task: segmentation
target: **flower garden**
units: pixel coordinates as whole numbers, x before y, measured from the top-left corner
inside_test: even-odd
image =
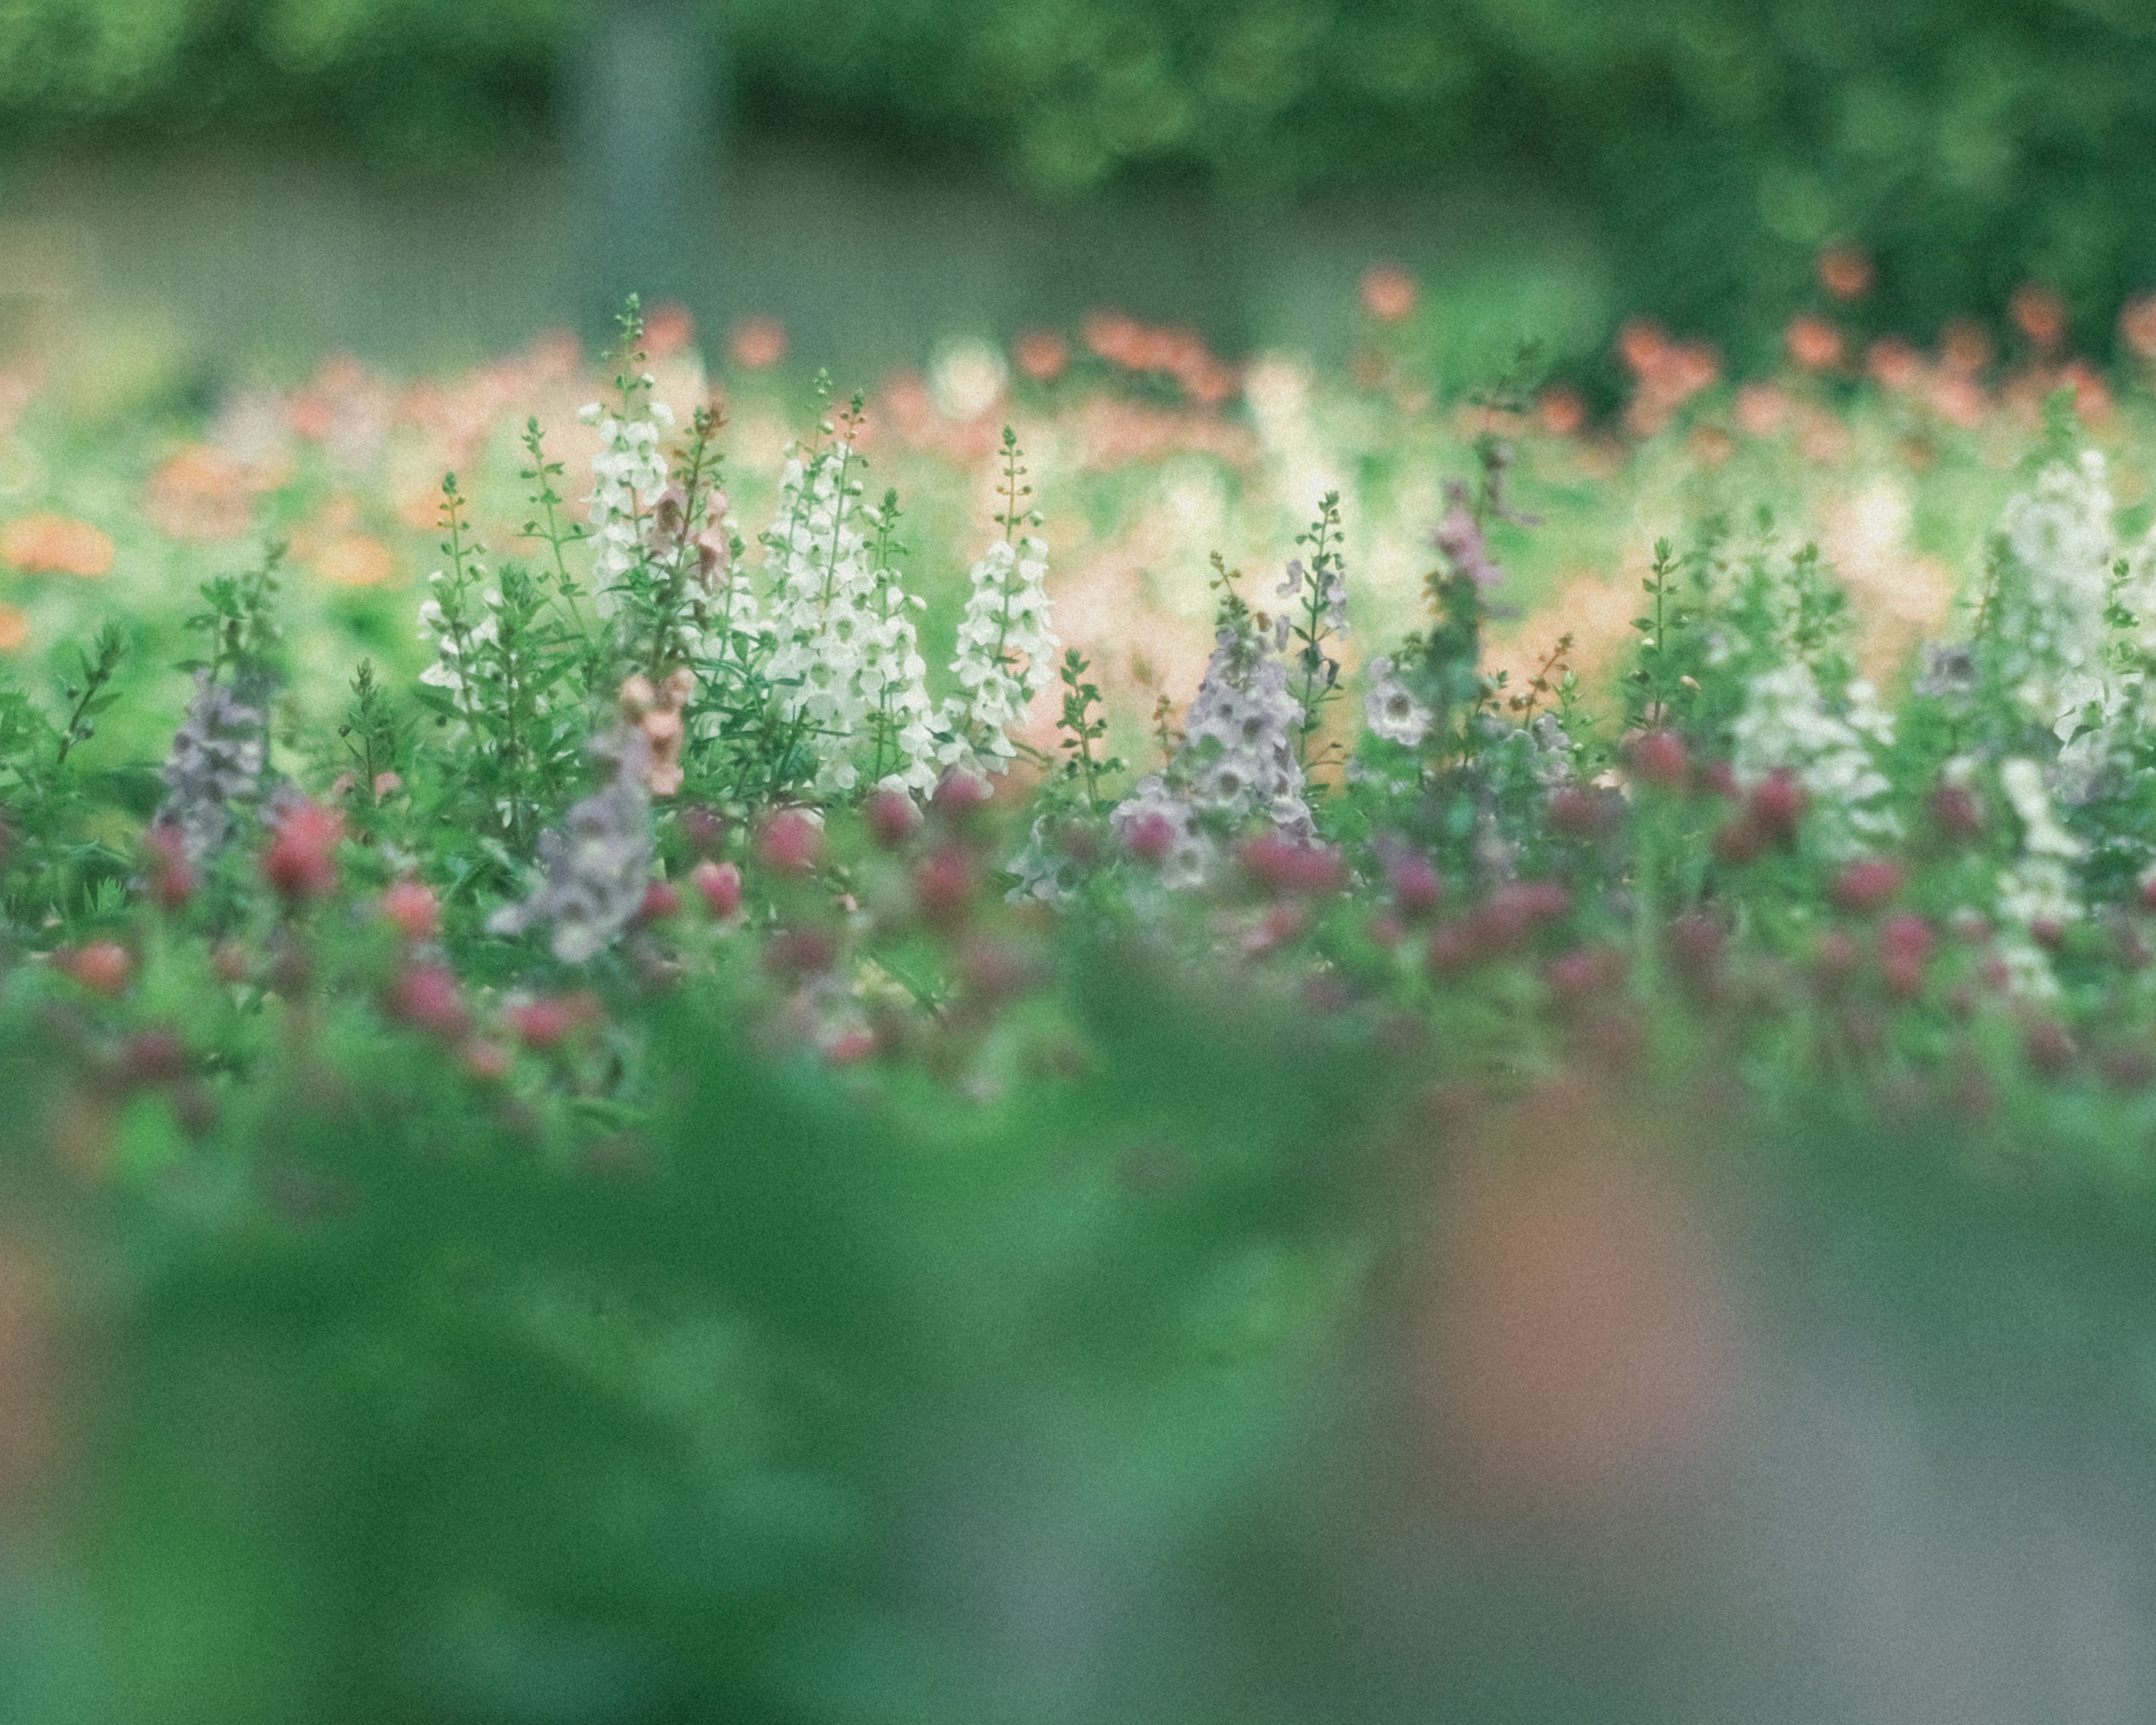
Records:
[[[707,362],[683,316],[629,305],[605,357],[560,339],[463,376],[412,382],[334,359],[296,388],[238,390],[208,413],[90,423],[31,367],[7,374],[0,478],[0,1678],[33,1720],[1244,1720],[1869,1717],[1890,1675],[1922,1694],[1990,1671],[1963,1718],[2037,1717],[2072,1672],[2134,1671],[2132,1635],[2046,1640],[2098,1574],[2128,1630],[2150,1597],[2150,1146],[2156,1142],[2156,407],[2151,314],[2129,306],[2117,367],[2071,359],[2055,304],[2030,290],[2006,338],[1957,325],[1933,351],[1843,334],[1863,260],[1832,253],[1773,373],[1730,381],[1709,347],[1628,326],[1615,415],[1520,365],[1460,399],[1433,388],[1413,280],[1365,278],[1365,344],[1344,376],[1107,315],[851,390],[783,371],[784,331],[758,321]],[[1866,1572],[1899,1515],[1939,1573],[1898,1655],[1837,1624],[1807,1540]],[[1806,1378],[1815,1334],[1890,1366],[1868,1402]],[[2057,1495],[2105,1506],[2054,1553],[2014,1519]],[[1878,1488],[1880,1517],[1824,1510],[1830,1451]],[[2028,1453],[1971,1461],[1955,1445],[2007,1408]],[[1796,1439],[1827,1408],[1909,1453]],[[2041,1609],[1982,1593],[1992,1574],[2035,1575]]]

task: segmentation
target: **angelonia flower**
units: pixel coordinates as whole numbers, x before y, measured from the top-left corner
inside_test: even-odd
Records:
[[[2081,918],[2085,911],[2076,890],[2075,865],[2086,847],[2057,821],[2039,762],[2025,756],[2001,761],[1998,774],[2001,791],[2021,826],[2021,842],[2013,860],[1997,876],[1998,912],[2002,928],[2001,951],[2017,991],[2041,997],[2057,993],[2057,983],[2041,950],[2045,937]]]
[[[206,670],[196,671],[194,694],[159,775],[167,793],[155,818],[155,827],[177,834],[185,860],[199,867],[222,850],[233,829],[236,809],[259,798],[264,765],[266,715],[262,709],[243,702]]]
[[[778,518],[762,537],[770,596],[767,628],[773,644],[765,672],[780,687],[783,716],[816,737],[820,764],[816,788],[825,793],[853,790],[860,780],[852,748],[867,714],[860,673],[862,641],[871,615],[876,583],[869,547],[860,530],[865,520],[850,446],[841,442],[808,453],[790,451],[782,475]]]
[[[601,445],[593,459],[593,490],[586,499],[593,547],[593,588],[600,614],[610,614],[619,603],[615,591],[648,552],[645,542],[649,519],[668,485],[668,467],[660,439],[675,422],[671,409],[649,395],[655,378],[645,372],[630,393],[630,403],[617,414],[597,402],[585,406],[578,417],[598,429]]]
[[[2092,701],[2108,711],[2114,705],[2104,657],[2112,634],[2107,613],[2116,547],[2112,495],[2102,454],[2087,450],[2076,464],[2054,463],[2044,469],[2030,488],[2008,501],[1994,542],[1994,584],[1988,602],[1989,633],[1998,644],[1999,680],[2025,716],[2066,741]]]
[[[1288,688],[1288,670],[1272,631],[1255,632],[1255,651],[1234,630],[1224,629],[1186,720],[1185,740],[1173,768],[1183,780],[1194,811],[1232,831],[1255,817],[1264,817],[1282,835],[1301,842],[1315,842],[1315,826],[1304,796],[1304,777],[1293,746],[1304,712]]]
[[[560,830],[543,833],[537,845],[546,878],[523,903],[502,908],[489,919],[489,932],[513,937],[542,923],[552,924],[551,948],[559,961],[585,963],[610,944],[640,909],[649,886],[653,851],[648,774],[650,768],[650,742],[639,725],[624,721],[588,747],[608,777],[603,787],[568,809]]]
[[[1004,896],[1012,903],[1039,902],[1055,906],[1069,901],[1086,873],[1085,860],[1075,855],[1060,841],[1055,816],[1045,813],[1032,822],[1026,843],[1005,865],[1006,871],[1016,877],[1016,883]]]
[[[943,720],[947,736],[941,754],[945,763],[1001,774],[1017,753],[1009,732],[1023,722],[1035,696],[1053,681],[1059,644],[1050,626],[1046,590],[1048,547],[1041,539],[1032,536],[995,542],[971,570],[969,595],[958,631],[952,670],[961,691],[947,701]]]
[[[1745,704],[1732,725],[1732,765],[1742,783],[1754,784],[1779,770],[1791,771],[1808,794],[1814,814],[1812,828],[1829,855],[1845,855],[1893,842],[1900,834],[1900,823],[1888,805],[1892,788],[1872,752],[1892,742],[1892,720],[1867,681],[1851,680],[1839,702],[1828,700],[1809,665],[1794,659],[1753,675],[1746,685]]]
[[[915,614],[927,602],[906,593],[896,570],[879,564],[873,574],[872,595],[859,621],[852,695],[867,721],[862,752],[879,788],[925,797],[934,790],[940,777],[938,715],[927,686],[927,664],[919,649]]]
[[[423,602],[418,614],[422,636],[434,647],[435,659],[418,675],[420,683],[447,691],[459,706],[470,710],[477,705],[480,667],[466,660],[479,657],[477,649],[495,644],[499,639],[497,615],[503,600],[498,590],[485,589],[481,601],[485,614],[475,620],[463,614],[461,597],[445,570],[435,570],[427,578],[434,594]]]
[[[1370,663],[1371,685],[1363,701],[1367,729],[1382,739],[1410,747],[1418,747],[1428,734],[1434,718],[1430,710],[1418,701],[1397,674],[1394,660],[1381,656]]]
[[[1345,637],[1348,632],[1347,578],[1344,567],[1336,557],[1327,557],[1327,566],[1322,577],[1311,575],[1300,557],[1286,563],[1282,583],[1276,591],[1276,597],[1294,604],[1301,603],[1305,588],[1322,581],[1322,592],[1315,596],[1321,626],[1329,636]]]

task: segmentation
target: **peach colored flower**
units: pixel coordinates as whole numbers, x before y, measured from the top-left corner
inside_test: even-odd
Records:
[[[2119,315],[2120,332],[2130,350],[2142,360],[2156,360],[2156,294],[2148,294],[2128,302]]]
[[[245,532],[252,521],[255,495],[267,486],[262,475],[213,444],[198,444],[184,447],[159,468],[150,481],[146,512],[160,531],[172,537],[208,539],[234,538]]]
[[[1540,391],[1536,402],[1536,418],[1541,429],[1549,436],[1568,437],[1577,434],[1584,426],[1587,418],[1587,403],[1578,391],[1567,385],[1553,384]]]
[[[668,358],[689,348],[695,338],[695,318],[686,307],[671,301],[654,307],[646,314],[644,324],[644,345],[648,356],[654,361]]]
[[[51,511],[41,511],[12,521],[0,533],[0,560],[28,574],[61,573],[91,579],[109,573],[115,558],[115,546],[108,535],[88,523]]]
[[[1958,318],[1949,321],[1940,333],[1940,362],[1948,371],[1964,377],[1974,377],[1990,363],[1994,350],[1991,336],[1982,325],[1972,319]]]
[[[2037,348],[2047,351],[2060,347],[2066,332],[2066,308],[2056,291],[2040,283],[2030,282],[2015,290],[2010,303],[2010,313],[2018,329]]]
[[[1866,355],[1867,367],[1873,378],[1883,388],[1898,392],[1912,389],[1920,382],[1924,365],[1921,356],[1911,344],[1898,337],[1883,336],[1871,342]]]
[[[314,558],[315,571],[321,578],[334,585],[358,588],[379,585],[389,580],[396,567],[392,552],[380,540],[364,534],[352,533],[331,540]]]
[[[742,320],[732,328],[728,347],[736,364],[752,371],[767,370],[781,363],[788,352],[788,337],[783,324],[770,316],[757,315]]]
[[[27,642],[29,632],[28,615],[18,607],[0,603],[0,652],[12,653],[19,650]]]
[[[1021,372],[1039,382],[1051,382],[1066,370],[1070,358],[1069,345],[1061,335],[1036,329],[1020,335],[1013,345],[1013,359]]]
[[[1827,292],[1837,299],[1848,302],[1861,297],[1871,285],[1874,275],[1873,263],[1866,253],[1854,244],[1844,243],[1829,246],[1820,254],[1815,265],[1819,280]]]
[[[1401,322],[1413,313],[1419,300],[1419,290],[1414,277],[1397,264],[1382,262],[1369,268],[1360,279],[1359,295],[1363,309],[1372,316],[1383,322]]]
[[[1783,429],[1791,404],[1787,393],[1775,384],[1750,382],[1738,389],[1733,409],[1738,426],[1748,437],[1762,440],[1774,436]]]
[[[1805,371],[1823,371],[1839,365],[1843,357],[1844,343],[1840,331],[1828,320],[1810,313],[1802,313],[1791,319],[1784,331],[1784,343],[1793,362]]]

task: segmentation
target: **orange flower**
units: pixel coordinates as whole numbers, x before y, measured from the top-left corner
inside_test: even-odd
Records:
[[[1362,277],[1358,291],[1363,308],[1372,316],[1383,322],[1400,322],[1412,314],[1418,302],[1419,290],[1413,276],[1397,264],[1383,263],[1373,265]]]
[[[1828,247],[1820,254],[1816,265],[1818,278],[1827,293],[1846,302],[1861,297],[1871,286],[1874,272],[1871,259],[1861,248],[1845,243]]]
[[[1740,428],[1750,437],[1762,440],[1774,436],[1783,429],[1791,404],[1784,390],[1771,383],[1748,382],[1738,389],[1734,403],[1735,416]]]
[[[198,444],[183,448],[161,467],[150,480],[147,512],[160,531],[173,537],[211,539],[235,537],[245,532],[252,520],[254,494],[264,488],[260,476],[226,452],[210,444]]]
[[[353,533],[331,540],[314,559],[315,571],[322,579],[332,584],[347,587],[367,587],[382,584],[389,579],[394,571],[394,560],[388,548],[379,540],[364,534]]]
[[[0,604],[0,652],[12,653],[19,650],[27,642],[29,632],[28,618],[22,610],[11,605]]]
[[[742,320],[734,326],[730,339],[730,352],[736,363],[748,370],[767,370],[778,365],[788,352],[788,339],[784,326],[774,317],[757,314]]]
[[[654,360],[665,359],[687,348],[694,341],[695,326],[693,316],[685,306],[670,301],[654,307],[646,314],[644,324],[644,345],[648,356]]]
[[[2016,289],[2009,305],[2015,326],[2036,347],[2047,351],[2060,346],[2066,332],[2066,311],[2062,299],[2053,289],[2033,281]]]
[[[109,573],[114,562],[115,547],[110,536],[90,524],[50,511],[43,511],[12,521],[0,534],[0,559],[27,574],[62,573],[84,578],[99,578]]]
[[[1805,371],[1824,371],[1840,364],[1845,347],[1841,333],[1831,322],[1814,314],[1804,313],[1792,318],[1785,331],[1785,344],[1793,362]]]

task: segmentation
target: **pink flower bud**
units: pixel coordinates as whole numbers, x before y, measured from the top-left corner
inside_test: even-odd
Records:
[[[939,812],[951,817],[963,817],[988,804],[993,794],[993,787],[986,778],[963,768],[954,767],[947,771],[937,784],[932,800]]]
[[[455,977],[445,966],[424,964],[409,967],[401,973],[393,984],[390,1004],[394,1015],[407,1023],[450,1042],[461,1039],[469,1029],[470,1021]]]
[[[126,948],[110,940],[95,941],[73,951],[56,955],[62,968],[84,988],[115,999],[125,992],[131,978],[133,960]]]
[[[1832,888],[1835,901],[1846,911],[1866,915],[1883,906],[1900,891],[1905,877],[1899,865],[1887,858],[1862,859],[1845,867]]]
[[[640,927],[673,918],[680,911],[681,901],[678,890],[667,881],[654,880],[649,883],[634,920]]]
[[[1332,891],[1338,884],[1339,864],[1337,854],[1328,847],[1298,844],[1274,831],[1260,834],[1241,847],[1238,858],[1245,870],[1262,886],[1273,891],[1315,895]]]
[[[731,861],[722,864],[706,860],[697,864],[690,871],[690,881],[701,896],[714,917],[722,920],[730,918],[739,911],[742,898],[742,880],[738,866]]]
[[[395,926],[405,940],[416,942],[431,940],[439,932],[440,906],[434,892],[423,883],[414,880],[398,880],[388,886],[382,894],[380,908],[384,916]]]
[[[954,845],[941,846],[920,863],[914,871],[914,889],[922,916],[932,924],[944,926],[960,921],[968,908],[975,885],[973,865],[964,852]]]
[[[287,809],[278,821],[275,835],[263,858],[262,869],[266,880],[280,896],[292,901],[322,896],[334,890],[338,876],[335,850],[343,834],[342,816],[336,811],[310,801],[300,801]]]
[[[766,823],[758,837],[758,855],[766,865],[782,873],[805,875],[814,870],[821,857],[823,838],[821,821],[809,811],[798,808],[778,810]]]
[[[187,855],[183,837],[176,826],[154,824],[146,835],[145,844],[149,854],[147,882],[152,896],[161,908],[172,912],[183,908],[200,887],[200,872]]]
[[[921,814],[911,797],[901,791],[888,788],[877,790],[867,800],[864,809],[874,840],[885,850],[897,850],[910,839],[921,824]]]
[[[1753,824],[1764,839],[1772,844],[1784,845],[1792,842],[1810,798],[1804,788],[1789,768],[1776,768],[1753,788],[1748,799],[1748,813]]]
[[[1633,739],[1628,752],[1633,772],[1640,780],[1671,791],[1686,788],[1690,776],[1690,757],[1685,740],[1678,732],[1659,729]]]

